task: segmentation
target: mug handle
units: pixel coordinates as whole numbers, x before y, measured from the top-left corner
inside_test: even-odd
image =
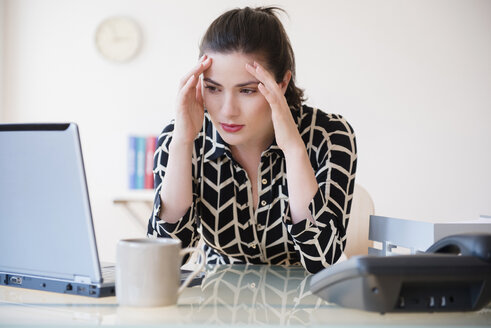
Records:
[[[201,265],[189,275],[179,288],[177,292],[179,296],[184,290],[199,273],[204,268],[206,260],[204,251],[200,248],[188,248],[180,250],[180,254],[182,256],[188,253],[194,253],[192,252],[197,251],[201,254],[202,261]]]

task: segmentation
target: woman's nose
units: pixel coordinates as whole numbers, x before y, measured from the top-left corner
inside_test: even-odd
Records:
[[[239,115],[240,111],[239,112],[239,107],[236,100],[233,96],[234,95],[226,95],[222,106],[222,112],[225,116],[229,117],[233,117]]]

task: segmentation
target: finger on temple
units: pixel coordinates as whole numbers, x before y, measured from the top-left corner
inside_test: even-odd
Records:
[[[265,96],[268,101],[269,103],[269,101],[268,97],[269,98],[271,93],[270,92],[267,88],[263,83],[259,83],[258,86],[259,91]]]
[[[198,61],[200,63],[204,61],[207,57],[207,55],[205,54],[203,55],[202,55]]]
[[[202,95],[202,86],[201,81],[198,81],[197,85],[196,86],[196,98],[199,103],[202,104],[203,100]]]
[[[182,90],[186,92],[187,92],[192,88],[196,86],[196,77],[195,75],[191,75],[188,79],[184,86],[183,86]]]
[[[247,71],[261,82],[260,76],[259,76],[257,71],[256,68],[251,65],[247,63],[246,66],[245,65]]]
[[[198,63],[194,68],[185,75],[181,81],[181,88],[183,88],[185,84],[189,81],[189,78],[193,75],[198,76],[204,71],[209,68],[209,67],[211,63],[211,59],[208,57],[202,61],[201,60],[202,60],[204,56],[203,56]]]
[[[274,95],[263,83],[259,83],[258,86],[258,88],[261,93],[264,97],[271,107],[273,109],[274,109],[272,105],[273,105],[274,101]]]
[[[276,82],[270,72],[266,70],[256,62],[254,62],[254,66],[250,65],[251,64],[246,64],[246,68],[248,71],[250,73],[255,77],[267,88],[274,88]]]

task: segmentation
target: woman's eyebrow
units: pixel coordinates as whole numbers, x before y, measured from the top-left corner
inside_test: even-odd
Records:
[[[257,85],[261,82],[257,81],[248,81],[248,82],[237,84],[236,87],[242,87],[253,84]]]
[[[253,81],[249,81],[242,83],[237,84],[236,87],[243,87],[248,85],[255,84],[256,85],[260,83],[260,82],[256,80],[251,80]],[[205,81],[209,83],[213,84],[217,86],[221,87],[223,86],[219,83],[215,81],[210,78],[203,78],[203,81]]]
[[[217,86],[222,87],[222,85],[217,82],[216,82],[209,78],[203,78],[203,81],[205,81],[209,83],[213,84]]]

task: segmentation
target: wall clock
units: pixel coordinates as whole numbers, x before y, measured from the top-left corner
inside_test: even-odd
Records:
[[[132,59],[136,56],[140,49],[142,41],[142,36],[141,31],[137,23],[133,19],[126,17],[112,17],[101,22],[96,31],[95,40],[97,48],[104,57],[112,61],[119,62],[125,62]]]

